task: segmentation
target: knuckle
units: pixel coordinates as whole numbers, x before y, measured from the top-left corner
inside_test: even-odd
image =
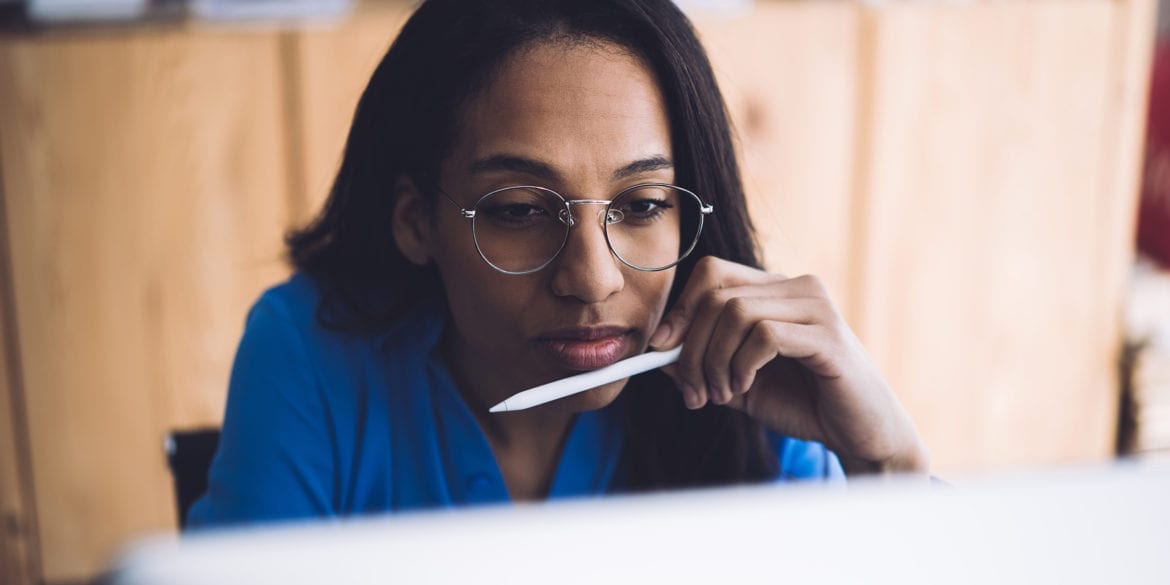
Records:
[[[725,303],[724,294],[722,289],[714,289],[708,291],[703,294],[700,303],[701,309],[706,312],[717,310]]]
[[[695,272],[701,275],[706,275],[713,274],[718,270],[719,260],[717,257],[708,255],[700,258],[695,265]]]
[[[813,309],[816,320],[830,323],[837,320],[838,312],[832,300],[826,297],[820,297],[813,300],[811,304]]]
[[[747,322],[750,318],[752,303],[743,297],[732,297],[724,305],[726,314],[737,324],[741,324]]]
[[[767,321],[756,324],[753,330],[753,335],[757,336],[760,342],[770,347],[779,344],[781,337],[780,326],[776,323]]]
[[[827,297],[827,288],[821,278],[813,274],[808,274],[800,276],[799,280],[814,296],[823,297]]]

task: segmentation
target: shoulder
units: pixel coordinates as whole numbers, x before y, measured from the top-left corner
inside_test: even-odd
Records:
[[[252,335],[295,349],[298,353],[317,359],[330,359],[352,355],[354,351],[373,349],[380,335],[368,332],[350,332],[328,326],[320,317],[322,304],[326,296],[318,282],[308,274],[298,272],[291,275],[289,279],[265,290],[254,303],[248,313],[245,330],[245,339]]]
[[[442,312],[423,308],[404,315],[387,329],[378,331],[345,331],[330,326],[320,318],[322,304],[326,299],[319,284],[309,275],[297,272],[286,281],[266,290],[255,303],[249,312],[237,360],[237,368],[242,372],[261,370],[257,377],[300,377],[304,389],[315,387],[326,395],[326,401],[338,400],[364,402],[362,396],[371,391],[379,392],[401,373],[417,371],[442,330]]]
[[[369,373],[377,364],[377,347],[373,336],[335,331],[323,325],[318,318],[318,310],[322,297],[320,289],[311,277],[297,272],[287,280],[264,291],[249,310],[234,366],[229,394],[273,399],[272,393],[281,395],[287,400],[308,404],[326,403],[337,409],[339,404],[356,400],[364,386],[359,382],[370,379]]]
[[[294,273],[289,279],[264,291],[254,304],[249,312],[248,319],[249,325],[255,320],[263,320],[267,314],[299,329],[306,330],[316,328],[318,307],[321,300],[320,290],[311,277],[302,273]]]
[[[264,291],[249,311],[247,324],[249,329],[255,325],[262,326],[274,319],[280,321],[285,328],[290,327],[311,346],[322,348],[342,348],[351,351],[360,346],[374,349],[392,340],[405,339],[413,345],[433,345],[443,325],[443,310],[439,303],[425,302],[402,314],[394,323],[379,331],[351,331],[327,325],[320,316],[341,310],[331,306],[327,312],[322,309],[330,301],[322,286],[311,275],[296,272],[286,281]]]
[[[845,478],[844,472],[837,455],[819,442],[803,440],[768,432],[768,439],[778,459],[781,481],[804,480],[839,481]]]

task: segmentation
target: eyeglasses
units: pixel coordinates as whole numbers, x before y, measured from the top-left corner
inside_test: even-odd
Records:
[[[605,207],[598,215],[610,250],[619,261],[635,270],[651,272],[669,269],[687,257],[696,246],[706,215],[713,213],[713,207],[688,190],[668,184],[646,183],[624,189],[611,200],[568,200],[553,190],[535,186],[514,186],[494,190],[479,198],[471,209],[462,208],[450,195],[439,189],[470,223],[476,249],[483,260],[498,272],[514,275],[530,274],[543,269],[556,258],[568,240],[569,230],[577,223],[572,208],[585,205],[600,205]]]

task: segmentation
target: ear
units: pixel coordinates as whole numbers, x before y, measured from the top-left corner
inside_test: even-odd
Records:
[[[400,251],[411,262],[421,266],[428,264],[431,259],[431,236],[433,232],[432,218],[420,194],[413,181],[404,175],[399,175],[394,186],[396,197],[392,221],[393,236]]]

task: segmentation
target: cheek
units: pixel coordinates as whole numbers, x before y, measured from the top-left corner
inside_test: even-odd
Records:
[[[661,293],[659,299],[658,309],[661,312],[665,307],[672,291],[676,273],[675,269],[671,269],[658,274],[662,275],[662,279],[659,285]]]
[[[670,295],[675,274],[675,268],[666,271],[651,273],[643,273],[645,277],[639,286],[639,292],[638,296],[647,315],[650,328],[656,327],[663,315]]]
[[[470,238],[470,231],[464,236],[446,229],[438,233],[445,238],[433,248],[433,256],[443,282],[450,310],[460,331],[471,341],[485,342],[520,330],[520,316],[532,295],[532,279],[503,275],[495,271],[480,258]]]

